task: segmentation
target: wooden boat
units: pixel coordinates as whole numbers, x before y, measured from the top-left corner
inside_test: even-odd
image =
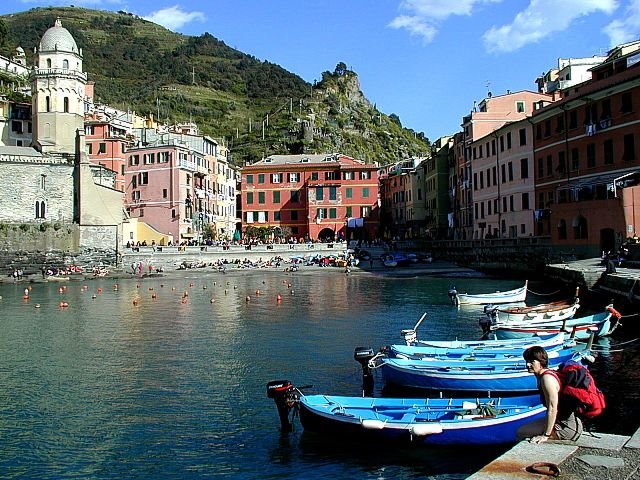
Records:
[[[449,290],[448,294],[453,305],[468,305],[499,304],[523,302],[525,301],[527,292],[528,281],[527,279],[524,286],[519,288],[503,292],[499,291],[493,293],[481,294],[474,294],[460,293],[454,288]]]
[[[572,318],[580,306],[578,298],[571,303],[565,301],[551,303],[528,307],[513,307],[507,308],[501,307],[485,308],[485,318],[480,319],[480,324],[486,334],[490,326],[497,324],[499,322],[503,324],[508,323],[527,323],[539,321],[555,321],[560,322],[563,320]]]
[[[374,366],[382,371],[382,375],[386,383],[402,387],[443,391],[464,391],[525,392],[536,391],[538,387],[535,376],[527,371],[525,361],[521,358],[510,361],[471,361],[427,362],[395,358],[386,358]],[[585,354],[575,352],[571,347],[559,352],[548,360],[551,368],[556,368],[567,360],[581,360]]]
[[[481,445],[514,443],[518,441],[517,432],[520,427],[545,415],[546,409],[540,402],[540,395],[504,398],[445,398],[427,399],[373,398],[321,395],[306,395],[286,381],[274,381],[267,384],[267,394],[277,405],[283,431],[292,431],[290,410],[299,410],[301,422],[305,430],[327,435],[330,441],[340,438],[356,437],[364,441],[411,442],[434,445]]]
[[[610,304],[604,312],[584,317],[567,319],[560,321],[549,320],[525,321],[521,323],[511,322],[497,322],[492,328],[492,333],[498,339],[519,339],[546,334],[551,334],[565,332],[569,332],[574,337],[578,339],[587,339],[593,334],[597,337],[607,336],[614,330],[618,323],[617,321],[621,316]],[[612,326],[612,316],[616,319]]]

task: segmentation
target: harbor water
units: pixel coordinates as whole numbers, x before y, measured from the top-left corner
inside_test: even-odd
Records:
[[[463,479],[502,453],[508,447],[467,449],[414,447],[362,444],[304,433],[296,420],[294,432],[282,435],[275,406],[266,395],[266,382],[286,378],[298,386],[313,384],[308,393],[360,395],[361,368],[353,359],[354,347],[401,343],[400,330],[413,327],[423,313],[428,312],[418,331],[420,337],[435,339],[477,339],[480,307],[458,309],[450,305],[446,292],[454,283],[459,291],[476,293],[515,288],[523,282],[478,278],[391,277],[361,273],[346,275],[336,270],[320,269],[289,273],[278,271],[185,272],[183,276],[156,278],[32,284],[25,300],[25,283],[0,285],[0,478],[72,478],[189,479],[212,478],[264,479],[293,478],[318,479],[348,478],[395,479],[426,478]],[[598,357],[591,370],[610,401],[608,410],[592,427],[603,433],[632,434],[640,425],[640,362],[635,338],[638,331],[631,317],[611,338],[598,342]],[[532,291],[551,291],[549,285],[532,283]],[[376,376],[376,394],[381,392],[380,378]]]

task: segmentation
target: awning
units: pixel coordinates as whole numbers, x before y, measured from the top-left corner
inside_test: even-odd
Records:
[[[184,238],[194,238],[195,236],[195,234],[193,233],[181,233],[181,237]]]
[[[616,188],[622,188],[629,185],[625,184],[634,179],[635,175],[632,174],[640,174],[640,169],[629,169],[627,170],[622,170],[615,173],[611,173],[604,175],[597,174],[586,177],[581,177],[559,186],[557,190],[579,190],[586,187],[590,187],[598,185],[610,185],[613,187],[614,182],[618,180]]]

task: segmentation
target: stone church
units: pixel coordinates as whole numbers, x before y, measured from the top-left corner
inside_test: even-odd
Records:
[[[30,146],[0,146],[0,224],[13,225],[20,224],[25,231],[31,226],[53,225],[73,233],[69,245],[72,250],[101,249],[117,253],[122,237],[122,222],[124,217],[122,193],[109,183],[110,171],[99,171],[102,167],[90,164],[85,148],[84,129],[85,91],[88,76],[83,72],[82,53],[70,33],[57,18],[54,25],[45,32],[34,52],[34,64],[30,71],[32,102],[32,138]]]

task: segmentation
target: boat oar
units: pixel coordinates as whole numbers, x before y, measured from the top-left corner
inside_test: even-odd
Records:
[[[413,330],[416,331],[422,322],[426,317],[427,313],[425,312],[421,317],[414,327]]]

